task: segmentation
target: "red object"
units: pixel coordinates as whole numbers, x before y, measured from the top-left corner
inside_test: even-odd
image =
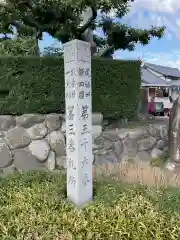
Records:
[[[151,112],[155,112],[156,111],[156,107],[155,102],[149,102],[148,111]]]
[[[167,116],[171,115],[170,114],[170,109],[166,108],[164,110],[164,114]]]

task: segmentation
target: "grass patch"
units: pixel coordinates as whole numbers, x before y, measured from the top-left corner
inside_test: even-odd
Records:
[[[62,240],[85,239],[107,239],[136,240],[165,239],[179,239],[180,235],[180,215],[171,212],[172,204],[167,200],[169,192],[173,193],[174,204],[179,205],[180,200],[180,191],[176,192],[176,188],[167,189],[161,189],[149,188],[142,185],[134,185],[121,183],[111,178],[99,178],[94,180],[94,189],[95,194],[93,203],[86,205],[84,208],[78,209],[73,208],[66,200],[66,178],[63,173],[32,172],[24,174],[17,174],[0,180],[0,239],[20,240],[23,239],[46,240],[64,239]]]

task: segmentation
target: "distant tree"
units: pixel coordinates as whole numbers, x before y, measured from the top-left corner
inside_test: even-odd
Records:
[[[56,47],[52,45],[49,47],[45,47],[43,52],[43,56],[57,56],[58,57],[63,56],[63,49],[59,47]]]
[[[43,32],[49,33],[52,37],[58,39],[62,44],[73,39],[90,40],[95,42],[98,46],[93,45],[92,50],[93,54],[99,54],[100,56],[109,57],[117,50],[125,50],[134,51],[136,44],[140,43],[144,45],[148,44],[152,38],[156,37],[159,39],[164,35],[164,27],[152,27],[149,29],[137,29],[121,23],[120,20],[124,16],[130,11],[132,0],[73,0],[0,0],[1,7],[0,12],[0,18],[1,32],[5,32],[12,31],[12,26],[16,28],[19,35],[26,32],[26,34],[37,40],[41,40]],[[88,7],[92,12],[92,16],[82,23],[82,14]],[[104,33],[104,37],[100,37],[96,34],[92,35],[93,30],[98,28],[96,27],[101,27]],[[114,17],[111,17],[111,13],[113,13]]]

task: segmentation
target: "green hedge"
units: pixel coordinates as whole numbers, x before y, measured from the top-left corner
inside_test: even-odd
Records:
[[[10,114],[17,115],[25,113],[39,113],[60,112],[64,111],[64,72],[63,59],[52,57],[45,57],[41,58],[37,57],[0,57],[0,108],[1,114]],[[92,59],[92,82],[93,104],[93,111],[101,112],[107,117],[124,117],[131,118],[135,113],[137,108],[140,85],[140,61],[126,61],[110,60],[99,58]]]

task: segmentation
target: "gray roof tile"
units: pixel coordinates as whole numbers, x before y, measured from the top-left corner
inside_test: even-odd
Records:
[[[145,63],[145,67],[146,66],[155,71],[157,71],[157,72],[162,74],[162,75],[174,77],[180,78],[180,71],[177,69],[179,68],[175,68],[163,66],[149,63]]]
[[[163,80],[159,77],[155,75],[148,70],[143,67],[141,69],[141,73],[142,85],[158,86],[169,86],[169,83]]]
[[[173,87],[180,87],[180,80],[173,80],[170,82],[170,86]]]

